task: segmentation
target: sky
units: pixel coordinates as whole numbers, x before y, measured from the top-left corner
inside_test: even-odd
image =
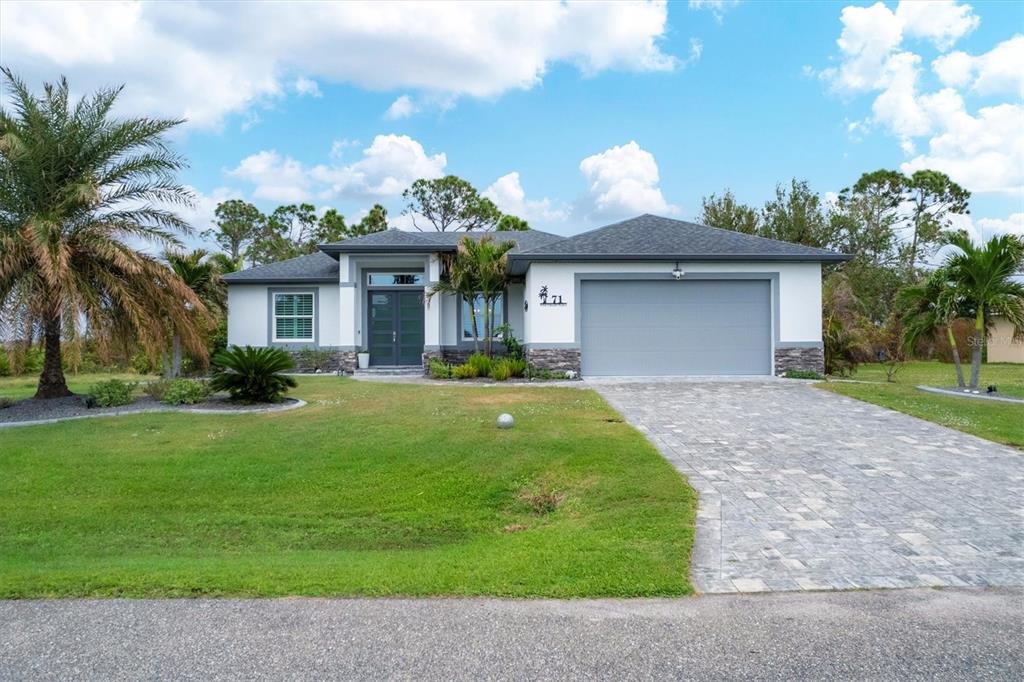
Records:
[[[0,62],[37,88],[64,75],[79,95],[104,85],[126,85],[116,113],[184,118],[171,143],[190,163],[180,180],[194,190],[197,202],[183,214],[199,230],[209,228],[217,201],[241,197],[266,210],[301,201],[338,209],[353,223],[378,201],[387,207],[394,226],[409,228],[400,193],[417,178],[456,174],[470,181],[501,208],[553,233],[571,234],[643,213],[696,220],[703,197],[729,188],[743,201],[760,206],[773,195],[776,184],[796,177],[826,196],[854,183],[861,173],[881,168],[941,170],[972,192],[971,215],[956,222],[979,237],[1009,231],[1024,234],[1024,4],[1017,2],[795,2],[469,3],[51,3],[5,1],[0,4]]]

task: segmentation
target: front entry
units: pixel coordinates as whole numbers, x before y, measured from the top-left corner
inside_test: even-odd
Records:
[[[368,345],[371,365],[382,366],[421,365],[424,346],[424,295],[422,291],[376,291],[372,290],[368,293],[369,305],[369,336]]]

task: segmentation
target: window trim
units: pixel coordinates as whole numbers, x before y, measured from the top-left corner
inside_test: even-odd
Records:
[[[271,290],[270,295],[270,334],[272,343],[288,344],[317,343],[317,311],[318,298],[316,290]],[[276,300],[278,296],[302,296],[307,295],[311,297],[312,311],[310,315],[284,315],[278,316],[276,312]],[[302,319],[309,318],[311,322],[311,336],[299,338],[281,338],[277,336],[277,321],[279,319]]]
[[[471,333],[467,337],[465,326],[469,321],[468,311],[467,307],[469,303],[465,298],[459,296],[460,303],[458,321],[458,344],[472,343],[473,337]],[[496,328],[508,322],[508,314],[507,305],[508,293],[506,288],[502,293],[500,298],[501,306],[501,323],[493,326]],[[495,333],[491,340],[501,339],[501,333]],[[485,340],[486,337],[483,337],[481,332],[480,340]],[[480,297],[481,293],[475,296]]]

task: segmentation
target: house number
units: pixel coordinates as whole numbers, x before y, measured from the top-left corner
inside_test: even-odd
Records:
[[[541,301],[540,305],[545,306],[555,306],[566,305],[566,304],[561,295],[553,295],[548,293],[548,287],[545,285],[540,288],[539,297]]]

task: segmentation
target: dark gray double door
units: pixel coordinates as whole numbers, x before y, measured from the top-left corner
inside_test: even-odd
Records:
[[[421,365],[424,346],[424,304],[422,291],[371,290],[368,294],[368,322],[369,330],[368,347],[370,355],[370,364],[380,366]]]

